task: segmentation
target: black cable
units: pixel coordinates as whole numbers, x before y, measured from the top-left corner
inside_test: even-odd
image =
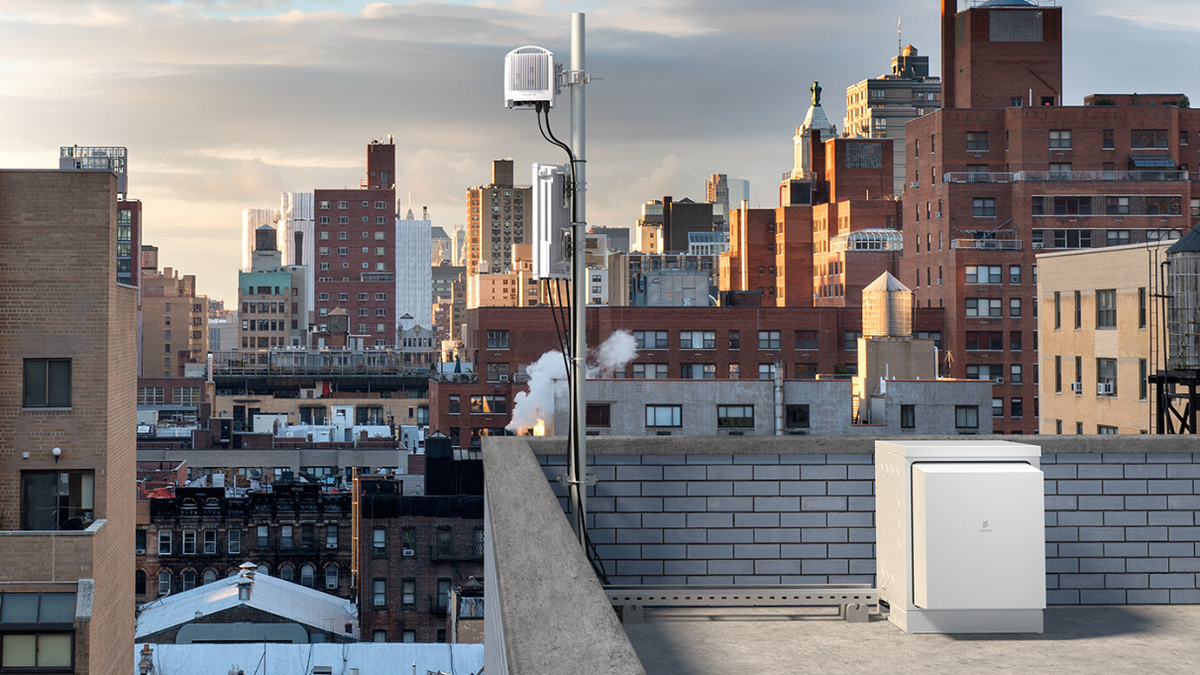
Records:
[[[559,315],[554,305],[555,295],[547,289],[548,305],[550,309],[554,323],[556,336],[564,362],[564,372],[569,374],[569,364],[563,330],[560,328]],[[557,286],[557,280],[546,280],[553,281]]]

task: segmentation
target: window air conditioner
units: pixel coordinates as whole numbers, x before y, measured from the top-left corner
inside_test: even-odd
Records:
[[[942,219],[942,212],[938,211],[940,212],[936,212],[936,217],[940,219],[941,217]]]
[[[1113,387],[1112,383],[1108,382],[1101,382],[1097,384],[1097,395],[1113,395]]]
[[[1077,393],[1081,393],[1082,389],[1082,382],[1072,382],[1070,385],[1071,391]]]
[[[415,553],[414,549],[406,548],[401,550],[404,557],[414,557]]]
[[[136,555],[145,555],[146,553],[146,549],[142,548],[137,548],[136,551]]]
[[[1034,249],[1043,249],[1044,245],[1044,242],[1033,242],[1032,247]]]
[[[502,374],[500,375],[499,376],[499,381],[504,382],[508,382],[510,378],[508,374]]]
[[[1003,377],[994,377],[993,380],[994,384],[1000,385],[1004,385],[1005,381]]]

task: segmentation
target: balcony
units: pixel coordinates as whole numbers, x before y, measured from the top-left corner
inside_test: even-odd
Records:
[[[993,183],[1002,184],[1014,182],[1014,178],[1017,174],[1006,172],[948,172],[943,174],[943,183],[950,184],[964,184],[968,183],[979,184]]]
[[[996,251],[1023,251],[1022,241],[1015,239],[956,239],[951,241],[951,250]]]
[[[1014,180],[1018,182],[1145,182],[1188,181],[1188,172],[1179,170],[1138,170],[1136,171],[1025,171],[1014,174]]]

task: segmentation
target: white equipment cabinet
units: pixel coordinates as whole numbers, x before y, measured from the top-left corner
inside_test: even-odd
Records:
[[[1046,594],[1045,566],[1044,493],[1039,447],[1011,442],[975,441],[876,441],[876,495],[877,582],[880,599],[890,605],[890,620],[907,633],[1042,633]]]

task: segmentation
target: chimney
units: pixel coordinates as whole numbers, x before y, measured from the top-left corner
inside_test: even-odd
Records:
[[[942,76],[941,80],[942,88],[942,109],[955,108],[955,78],[957,73],[956,60],[956,26],[957,0],[942,0]]]
[[[813,175],[813,182],[811,204],[827,203],[828,189],[825,172],[825,144],[819,129],[812,129],[809,133],[810,153],[809,151],[810,163],[808,169]]]

